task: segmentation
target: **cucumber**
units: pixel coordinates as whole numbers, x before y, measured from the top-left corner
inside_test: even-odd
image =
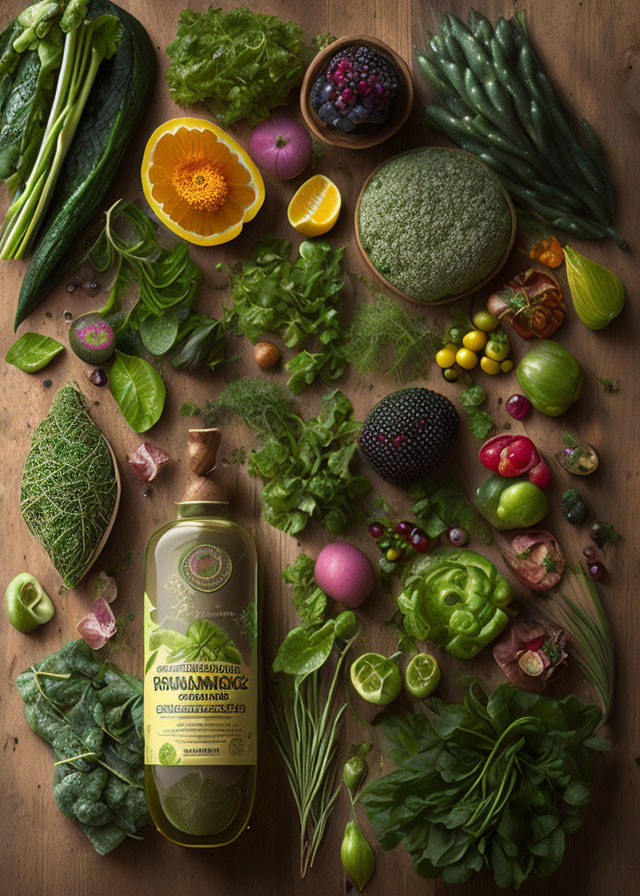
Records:
[[[123,9],[107,0],[91,0],[88,18],[110,13],[118,18],[122,27],[122,35],[116,52],[112,59],[102,63],[82,116],[79,127],[65,161],[40,235],[35,246],[20,290],[14,330],[49,293],[69,266],[68,252],[81,232],[103,209],[103,201],[136,127],[149,101],[155,76],[155,55],[149,36],[140,22]]]

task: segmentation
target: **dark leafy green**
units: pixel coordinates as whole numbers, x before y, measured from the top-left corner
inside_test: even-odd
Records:
[[[267,332],[279,333],[288,347],[299,349],[313,339],[320,349],[314,352],[306,348],[284,365],[290,376],[288,387],[293,394],[298,394],[319,376],[329,385],[344,374],[346,364],[342,350],[343,333],[339,318],[337,305],[344,283],[343,259],[344,248],[334,249],[325,241],[305,241],[300,245],[298,257],[291,261],[291,242],[269,235],[255,245],[249,256],[231,274],[233,304],[225,310],[224,323],[227,328],[243,334],[254,344]]]
[[[340,533],[359,512],[354,499],[371,490],[370,482],[364,477],[353,474],[351,467],[357,447],[356,440],[361,424],[353,418],[353,408],[348,398],[337,389],[324,395],[320,414],[306,421],[293,411],[291,397],[280,386],[246,378],[233,382],[209,408],[209,422],[223,408],[243,418],[264,444],[249,455],[249,474],[263,480],[262,503],[263,518],[271,525],[293,535],[303,530],[315,518],[335,534]]]
[[[171,62],[167,72],[167,80],[174,102],[184,105],[205,101],[214,115],[227,125],[244,118],[253,126],[267,117],[272,109],[286,103],[290,91],[302,81],[304,48],[302,30],[291,21],[284,21],[276,16],[260,14],[245,8],[232,9],[228,12],[210,7],[206,12],[183,10],[180,15],[177,36],[166,49]]]
[[[99,658],[83,640],[70,642],[18,676],[16,683],[25,705],[25,715],[30,728],[52,746],[55,758],[54,797],[62,813],[77,821],[98,853],[104,855],[149,822],[144,791],[143,683]]]
[[[432,714],[387,718],[384,723],[389,755],[397,768],[371,784],[360,798],[383,849],[389,850],[404,842],[416,873],[431,878],[442,876],[446,883],[462,883],[486,866],[492,873],[498,887],[518,889],[528,876],[544,877],[552,873],[563,860],[566,836],[580,827],[579,809],[590,801],[590,749],[608,749],[608,741],[593,735],[602,717],[599,708],[572,695],[561,700],[525,692],[506,682],[489,696],[478,682],[473,682],[462,704],[447,705],[437,698],[428,701]]]
[[[24,372],[33,373],[42,369],[48,365],[59,352],[63,351],[64,346],[53,338],[31,332],[26,332],[9,349],[5,358],[6,362],[15,366]]]

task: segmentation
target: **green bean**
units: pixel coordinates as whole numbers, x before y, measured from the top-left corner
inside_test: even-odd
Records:
[[[428,58],[419,53],[417,54],[418,62],[424,73],[427,79],[437,92],[440,102],[444,104],[451,113],[459,118],[463,118],[474,113],[457,95],[452,93],[450,85],[441,78],[437,68]]]
[[[504,17],[499,17],[494,30],[495,36],[501,46],[507,61],[511,61],[515,57],[516,47],[511,31],[511,27]]]
[[[611,214],[613,214],[613,191],[607,175],[603,154],[600,144],[593,128],[587,120],[581,119],[581,123],[586,146],[585,147],[586,151],[598,169],[604,184],[607,202]]]
[[[471,8],[469,12],[469,21],[474,37],[484,45],[488,51],[490,48],[490,43],[493,37],[493,28],[489,20],[483,15],[477,11]]]
[[[448,91],[448,86],[441,78],[435,68],[427,57],[418,52],[417,57],[418,62],[423,72],[436,91],[440,94],[440,98],[444,97]]]
[[[482,45],[477,41],[473,35],[459,19],[453,17],[453,23],[451,26],[451,34],[457,41],[460,46],[469,67],[477,78],[482,82],[494,77],[494,73],[489,56]]]

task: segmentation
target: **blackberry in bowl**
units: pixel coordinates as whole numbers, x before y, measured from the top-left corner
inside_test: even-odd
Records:
[[[386,121],[397,97],[399,78],[395,65],[387,54],[370,46],[354,44],[336,53],[330,61],[327,69],[315,79],[311,88],[311,105],[322,122],[343,132],[350,133],[358,129],[367,133]]]
[[[409,70],[404,61],[390,47],[375,38],[354,37],[339,39],[319,53],[308,68],[302,85],[301,108],[305,122],[315,136],[327,143],[349,148],[367,148],[382,142],[394,134],[408,118],[413,100],[413,87]]]

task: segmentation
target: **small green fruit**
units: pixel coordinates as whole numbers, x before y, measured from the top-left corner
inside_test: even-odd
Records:
[[[112,327],[99,312],[91,312],[80,316],[73,321],[69,334],[69,343],[73,352],[84,361],[95,365],[105,362],[113,355],[116,346],[115,334]]]

